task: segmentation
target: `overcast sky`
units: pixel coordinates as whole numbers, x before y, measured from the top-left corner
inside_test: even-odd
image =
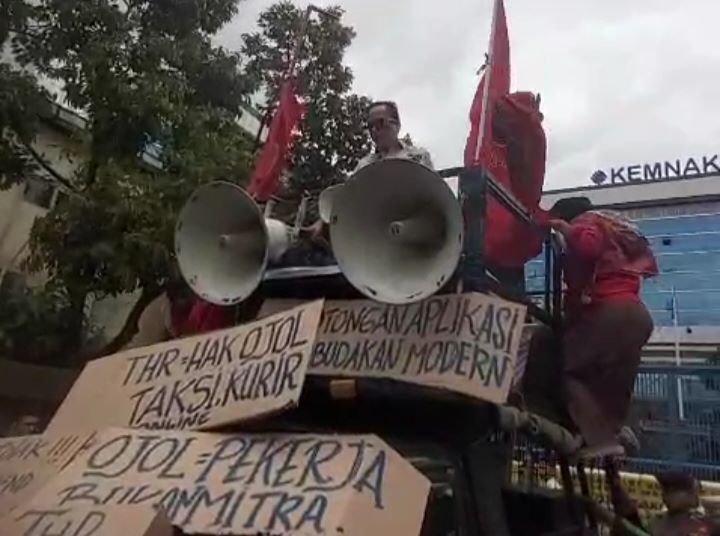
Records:
[[[587,184],[594,169],[718,153],[720,141],[720,0],[505,0],[510,35],[513,89],[540,91],[548,141],[547,187],[554,188]],[[397,100],[405,128],[417,143],[431,150],[437,167],[459,166],[468,129],[467,113],[477,82],[476,71],[488,46],[492,0],[350,0],[334,1],[316,0],[315,5],[341,4],[346,10],[345,22],[356,28],[357,36],[348,52],[347,61],[355,73],[355,91],[377,98]],[[240,34],[252,28],[259,12],[273,0],[245,0],[236,21],[224,29],[219,41],[230,48],[239,49]]]

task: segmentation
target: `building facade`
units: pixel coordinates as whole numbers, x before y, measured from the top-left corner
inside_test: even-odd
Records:
[[[25,274],[22,264],[27,254],[28,242],[35,219],[46,214],[63,194],[63,187],[41,171],[36,174],[28,177],[22,182],[6,190],[0,190],[0,285],[7,286],[18,280],[31,285],[42,283],[44,279],[43,274]],[[41,120],[33,147],[56,172],[64,177],[71,177],[85,157],[83,147],[75,135],[84,128],[85,122],[80,116],[58,105],[52,104],[41,113]]]
[[[699,163],[691,170],[700,172],[690,175],[665,176],[657,170],[668,169],[661,163],[636,167],[658,172],[645,174],[637,172],[638,177],[631,181],[627,179],[628,171],[612,175],[621,179],[605,185],[605,177],[594,175],[592,179],[603,184],[591,184],[585,187],[548,191],[543,195],[542,204],[544,208],[550,208],[560,197],[587,196],[596,206],[621,212],[637,224],[649,239],[658,261],[660,275],[644,283],[643,298],[651,312],[658,330],[656,335],[662,338],[677,325],[683,332],[683,339],[693,333],[705,339],[713,338],[720,342],[720,240],[720,171],[715,164],[718,156],[689,159]],[[540,258],[529,263],[526,270],[528,290],[541,290],[544,280],[544,264]],[[669,169],[684,169],[681,162],[674,166]],[[713,163],[703,169],[702,163]]]

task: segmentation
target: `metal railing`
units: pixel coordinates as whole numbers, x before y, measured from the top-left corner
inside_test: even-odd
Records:
[[[654,473],[671,468],[684,470],[703,480],[720,480],[720,367],[701,366],[642,365],[635,386],[635,395],[629,423],[640,437],[642,447],[637,457],[629,461],[631,466],[641,473]]]

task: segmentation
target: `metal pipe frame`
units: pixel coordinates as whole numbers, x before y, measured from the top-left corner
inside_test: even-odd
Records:
[[[484,248],[487,229],[487,206],[488,194],[492,196],[521,221],[533,227],[537,227],[528,209],[482,167],[454,167],[438,171],[442,178],[458,177],[459,197],[466,221],[460,273],[463,291],[467,292],[491,290],[510,300],[525,303],[531,315],[546,324],[554,324],[559,321],[559,306],[561,298],[557,295],[562,287],[557,283],[559,264],[555,259],[550,235],[546,242],[546,268],[544,309],[524,297],[514,295],[487,274],[487,266]]]

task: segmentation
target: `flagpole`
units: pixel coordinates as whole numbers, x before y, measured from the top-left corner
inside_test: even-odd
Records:
[[[303,14],[300,20],[299,29],[295,37],[292,50],[283,76],[283,82],[294,75],[296,67],[302,48],[309,23],[310,16],[313,10],[313,5],[308,5]],[[257,151],[262,144],[262,133],[269,121],[272,115],[270,105],[263,115],[259,126],[254,145],[254,150]]]
[[[303,48],[310,22],[310,18],[313,12],[328,19],[338,20],[339,16],[336,14],[312,4],[309,4],[306,8],[300,21],[300,27],[297,35],[295,39],[294,47],[287,68],[285,79],[293,77],[297,75],[299,61],[303,52]]]
[[[488,105],[490,90],[490,84],[492,73],[492,68],[485,70],[484,75],[485,77],[483,90],[482,113],[480,120],[477,142],[473,154],[475,163],[479,160],[480,154],[484,139],[486,118],[488,114]],[[491,28],[491,32],[487,63],[488,67],[493,61],[494,57],[494,45],[499,7],[501,0],[495,0],[493,10],[493,14]]]
[[[324,17],[332,19],[338,19],[337,15],[310,3],[304,11],[300,19],[299,28],[294,40],[293,47],[283,78],[283,81],[296,76],[297,72],[298,64],[300,60],[312,13],[315,12]],[[272,115],[270,106],[262,116],[255,140],[254,149],[256,152],[262,144],[262,132],[266,127]]]
[[[675,364],[678,369],[681,365],[681,354],[680,345],[679,324],[676,291],[675,286],[672,286],[672,313],[674,332],[674,342]],[[678,374],[676,378],[678,411],[680,420],[684,420],[684,408],[682,386],[681,378],[678,370]]]

